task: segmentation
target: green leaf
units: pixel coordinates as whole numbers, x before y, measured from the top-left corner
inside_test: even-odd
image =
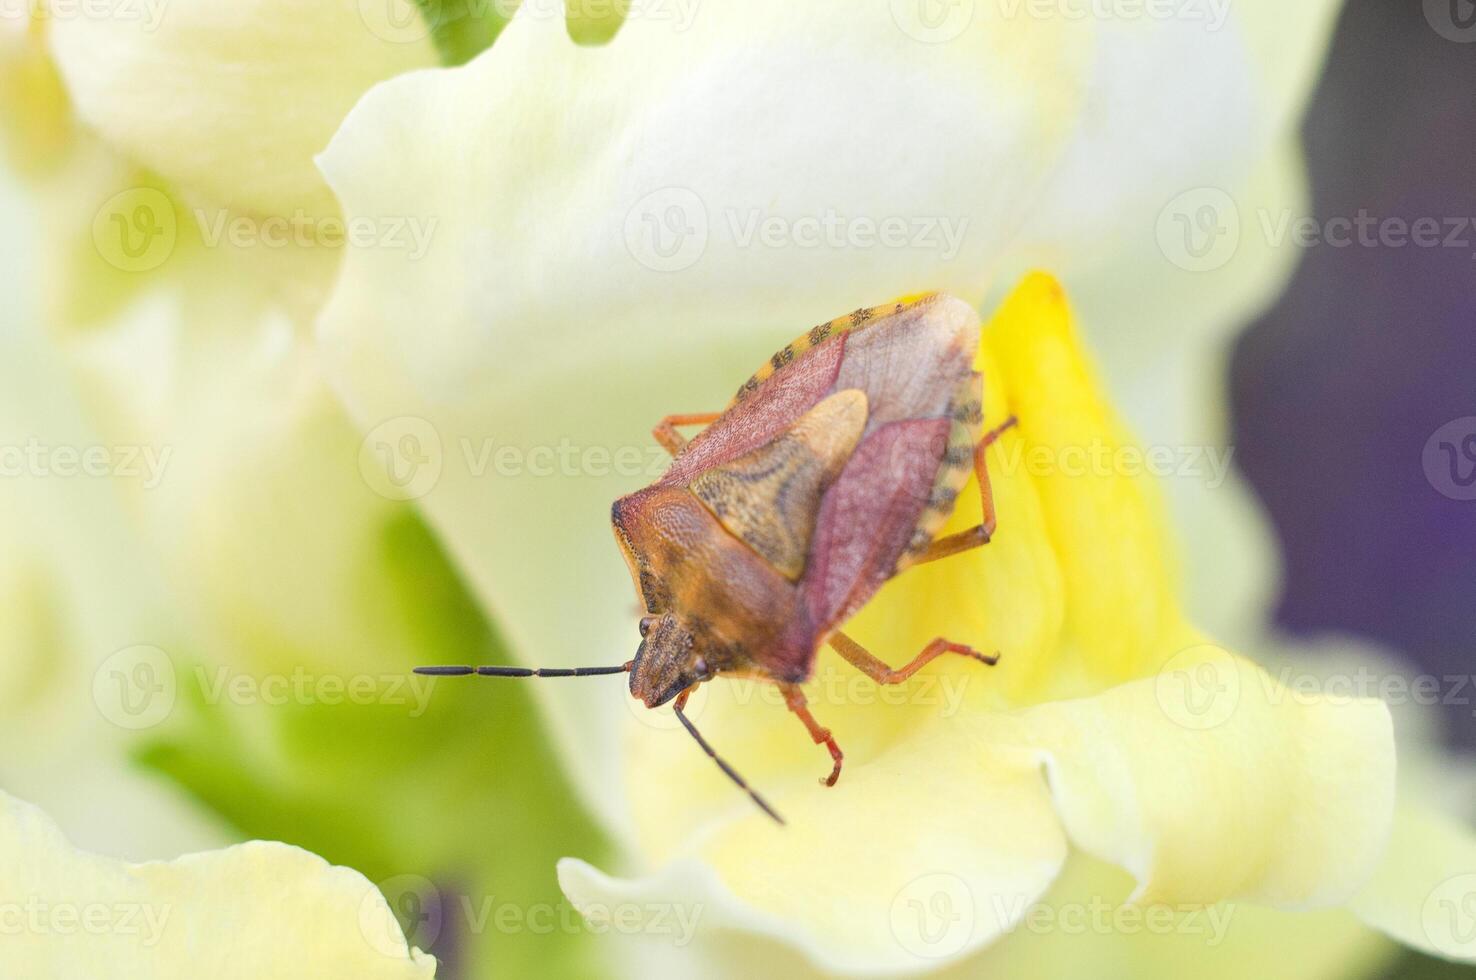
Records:
[[[361,871],[381,886],[413,942],[442,959],[441,978],[596,976],[592,937],[557,888],[556,859],[571,854],[597,859],[607,853],[604,841],[563,777],[526,688],[518,683],[423,677],[402,673],[335,678],[291,676],[272,689],[261,679],[200,663],[180,671],[180,700],[164,733],[138,751],[139,762],[176,782],[248,837],[284,840]],[[421,523],[408,512],[385,531],[382,567],[392,569],[428,664],[504,661],[502,647]]]

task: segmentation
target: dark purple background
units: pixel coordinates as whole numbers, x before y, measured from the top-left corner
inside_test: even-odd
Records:
[[[1423,451],[1435,430],[1476,410],[1476,232],[1468,228],[1466,248],[1312,247],[1286,296],[1240,341],[1232,367],[1237,459],[1271,513],[1284,550],[1288,580],[1276,614],[1281,626],[1300,634],[1339,629],[1377,639],[1438,676],[1476,674],[1476,501],[1450,499],[1427,478]],[[1435,30],[1420,0],[1349,0],[1322,81],[1304,127],[1317,218],[1356,217],[1361,209],[1380,217],[1476,218],[1476,43],[1456,43]],[[1403,980],[1470,977],[1472,970],[1409,953],[1389,975]],[[1453,743],[1476,747],[1476,719],[1468,688],[1463,703],[1442,708]]]
[[[1433,432],[1453,420],[1476,414],[1476,231],[1467,227],[1465,248],[1315,247],[1308,250],[1288,294],[1241,339],[1232,368],[1237,457],[1273,517],[1287,560],[1288,581],[1277,615],[1282,625],[1299,633],[1337,627],[1366,635],[1404,652],[1433,674],[1476,672],[1476,501],[1449,499],[1428,480],[1421,456]],[[1449,41],[1432,27],[1419,0],[1350,0],[1304,130],[1317,218],[1356,217],[1361,208],[1378,217],[1476,218],[1476,45]],[[1476,746],[1472,704],[1446,708],[1452,737]]]

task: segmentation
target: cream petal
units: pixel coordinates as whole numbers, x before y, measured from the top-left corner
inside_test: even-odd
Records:
[[[716,817],[685,840],[669,863],[646,878],[613,879],[579,861],[567,860],[560,864],[560,884],[576,906],[597,916],[622,906],[685,911],[706,937],[714,930],[748,930],[794,946],[819,967],[858,975],[936,969],[998,939],[1052,883],[1066,857],[1066,845],[1038,771],[1027,753],[998,752],[977,743],[961,725],[936,725],[849,769],[835,788],[821,791],[809,769],[767,781],[788,825],[779,828],[741,798],[691,744],[676,746],[694,764],[671,782],[685,797],[680,805],[702,807],[711,799]],[[928,916],[944,905],[946,914],[938,929]],[[765,786],[766,767],[760,765],[751,776]]]
[[[1026,979],[1088,976],[1102,980],[1192,976],[1206,980],[1239,980],[1250,975],[1263,980],[1357,980],[1384,976],[1399,955],[1399,948],[1341,908],[1294,913],[1239,903],[1226,903],[1206,909],[1145,908],[1127,902],[1134,883],[1122,870],[1076,852],[1050,890],[1022,916],[999,942],[929,976],[944,980],[973,980],[984,975]],[[821,980],[836,974],[822,971],[770,933],[702,929],[690,942],[679,928],[669,926],[655,930],[611,930],[606,947],[627,976],[700,976],[714,980],[735,980],[755,976],[780,976],[794,980]],[[935,934],[943,935],[951,909],[940,905],[932,915]],[[704,909],[688,916],[701,924],[710,918]]]
[[[1384,857],[1372,877],[1351,902],[1351,908],[1364,921],[1409,946],[1449,960],[1476,963],[1476,837],[1468,823],[1462,823],[1417,800],[1403,801],[1396,813],[1393,833]]]
[[[372,883],[352,869],[334,867],[307,851],[274,842],[251,842],[222,850],[187,855],[173,861],[131,864],[74,850],[44,812],[0,793],[0,901],[5,913],[5,943],[0,945],[0,967],[13,976],[105,976],[122,980],[166,980],[198,977],[243,978],[344,975],[365,978],[431,978],[435,973],[435,959],[408,947],[387,903]]]
[[[670,731],[631,744],[634,768],[660,774],[637,801],[643,833],[640,850],[661,868],[634,881],[611,878],[575,861],[561,866],[561,884],[576,906],[607,910],[622,905],[699,915],[703,942],[722,930],[749,930],[797,949],[820,968],[862,973],[916,970],[956,960],[1029,925],[1025,918],[1062,866],[1061,831],[1077,848],[1129,870],[1138,886],[1110,900],[1117,906],[1166,906],[1178,914],[1223,902],[1300,909],[1336,906],[1361,888],[1377,862],[1389,830],[1394,791],[1394,759],[1388,712],[1381,702],[1306,695],[1283,687],[1260,668],[1208,645],[1171,660],[1159,676],[1125,684],[1091,698],[1050,703],[1013,712],[968,711],[925,719],[873,751],[864,740],[835,788],[813,786],[819,756],[783,749],[783,708],[735,701],[727,690],[692,709],[712,739],[763,790],[789,822],[779,829],[751,807],[698,751]],[[939,918],[928,944],[912,931],[913,900],[947,902],[960,916]],[[1031,759],[1044,766],[1044,784]]]
[[[1389,834],[1395,791],[1394,741],[1388,708],[1379,700],[1310,695],[1284,687],[1261,668],[1208,643],[1172,657],[1156,677],[1122,685],[1094,698],[1050,703],[1025,710],[1006,723],[1020,726],[1012,741],[1040,746],[1059,812],[1075,845],[1128,869],[1138,878],[1138,902],[1205,903],[1234,899],[1291,908],[1323,907],[1347,901],[1371,874]]]
[[[300,208],[313,215],[332,213],[335,203],[311,162],[359,96],[375,82],[437,62],[429,33],[413,29],[421,20],[412,0],[329,0],[307,4],[286,0],[144,0],[114,6],[109,17],[85,16],[77,4],[60,5],[46,17],[52,51],[78,115],[119,151],[201,197],[243,209],[288,215]]]

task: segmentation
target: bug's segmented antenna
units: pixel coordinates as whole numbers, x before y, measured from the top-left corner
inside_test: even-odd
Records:
[[[426,666],[413,668],[415,674],[437,676],[473,676],[518,677],[578,677],[628,673],[634,665],[632,661],[619,666],[603,667],[559,668],[531,668],[507,666]]]
[[[720,757],[683,712],[682,706],[686,696],[682,696],[674,706],[676,717],[704,751],[735,784],[745,791],[759,808],[780,825],[785,825],[785,821],[724,759]]]

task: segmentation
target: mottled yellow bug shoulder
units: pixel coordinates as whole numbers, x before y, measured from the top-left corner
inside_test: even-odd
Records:
[[[822,492],[837,477],[854,450],[867,422],[868,406],[865,394],[852,388],[835,393],[816,404],[789,429],[773,441],[722,466],[704,472],[691,483],[690,489],[730,532],[793,582],[802,575]]]
[[[856,310],[848,314],[817,325],[776,352],[769,361],[745,381],[729,404],[735,404],[743,400],[770,378],[819,347],[843,335],[863,329],[871,324],[935,300],[941,294],[930,292],[904,296],[885,304]]]

